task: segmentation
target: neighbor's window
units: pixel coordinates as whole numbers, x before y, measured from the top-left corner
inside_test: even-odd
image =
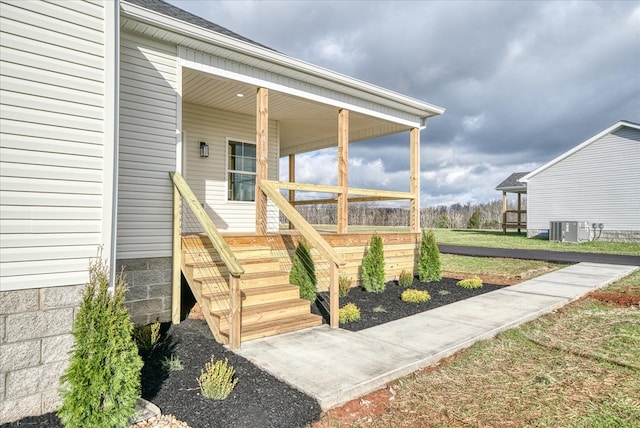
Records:
[[[256,145],[249,143],[228,140],[228,200],[235,201],[255,201],[256,160]]]

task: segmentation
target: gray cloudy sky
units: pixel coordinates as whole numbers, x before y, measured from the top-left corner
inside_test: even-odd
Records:
[[[444,107],[446,114],[431,119],[421,134],[422,206],[447,205],[454,203],[485,202],[502,196],[493,188],[511,173],[530,171],[622,119],[640,122],[640,1],[529,1],[220,1],[168,0],[172,4],[293,57]],[[408,134],[375,141],[355,144],[350,147],[350,186],[408,191]],[[335,150],[297,157],[298,181],[322,183],[335,181]],[[388,144],[395,141],[406,143],[406,151]],[[323,172],[323,164],[332,169]]]

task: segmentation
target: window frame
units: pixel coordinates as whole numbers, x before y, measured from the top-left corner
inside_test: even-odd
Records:
[[[225,142],[225,197],[227,202],[246,204],[254,204],[256,195],[255,186],[253,192],[254,200],[242,200],[230,199],[230,174],[239,174],[250,175],[254,177],[254,183],[257,176],[257,146],[256,142],[247,140],[229,137],[225,137]],[[256,150],[255,167],[253,172],[249,172],[247,171],[230,169],[230,158],[231,154],[229,149],[231,143],[236,143],[253,146]]]

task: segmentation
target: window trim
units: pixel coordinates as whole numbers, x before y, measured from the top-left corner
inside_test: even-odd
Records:
[[[235,200],[229,198],[229,179],[230,173],[252,175],[257,178],[257,157],[255,162],[256,171],[252,172],[236,170],[231,170],[229,167],[229,160],[230,154],[229,147],[230,143],[240,143],[255,146],[257,154],[257,145],[255,141],[250,141],[242,139],[230,137],[226,137],[225,140],[225,198],[226,202],[230,203],[251,204],[255,204],[255,188],[254,191],[254,200],[249,201],[241,200]]]

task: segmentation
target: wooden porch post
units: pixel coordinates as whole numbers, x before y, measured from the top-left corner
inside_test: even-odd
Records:
[[[289,154],[289,182],[295,183],[295,154]],[[295,190],[292,189],[288,191],[289,201],[292,205],[295,201]],[[289,229],[293,229],[295,228],[292,222],[289,220]]]
[[[518,210],[517,217],[517,222],[518,228],[517,230],[519,234],[521,231],[521,192],[518,192],[517,209]]]
[[[257,160],[256,169],[256,188],[255,192],[256,214],[256,233],[262,235],[266,234],[267,230],[267,198],[260,188],[260,184],[262,180],[267,180],[268,176],[268,89],[264,88],[258,88],[256,100],[256,156]]]
[[[507,212],[507,192],[503,190],[502,199],[502,223],[503,233],[506,234],[506,230],[507,215],[506,210]]]
[[[174,324],[180,324],[181,297],[181,211],[182,203],[181,196],[176,186],[173,184],[173,210],[172,263],[172,322]]]
[[[410,132],[410,191],[414,196],[410,203],[410,231],[413,233],[420,233],[420,149],[420,132],[419,128],[412,128]]]
[[[231,350],[239,349],[241,345],[241,301],[240,278],[239,276],[229,275],[230,297],[230,302],[229,325],[230,326],[229,335],[230,346]]]
[[[337,234],[344,234],[348,232],[348,154],[349,132],[349,110],[341,109],[338,116],[338,186],[342,188],[342,193],[338,195],[337,212]]]

